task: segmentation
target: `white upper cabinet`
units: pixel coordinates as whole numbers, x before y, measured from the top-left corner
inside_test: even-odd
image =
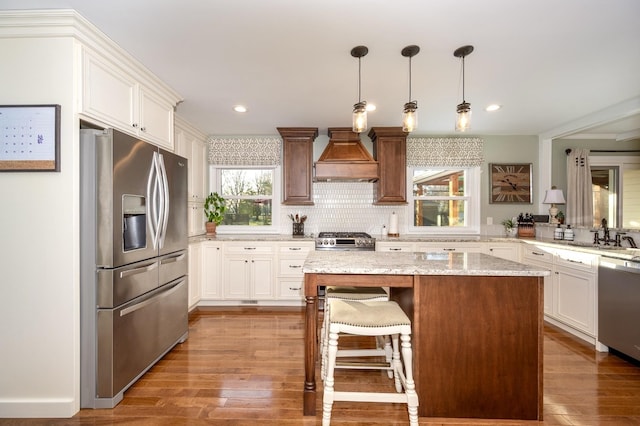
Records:
[[[207,195],[207,173],[208,165],[206,136],[180,117],[176,115],[175,120],[175,135],[176,153],[187,158],[189,162],[188,166],[189,170],[188,179],[188,202],[204,202]]]
[[[170,93],[166,93],[161,89],[150,89],[159,87],[155,82],[129,69],[124,62],[120,63],[105,57],[84,46],[82,50],[82,85],[81,108],[82,113],[123,131],[172,151],[174,147],[173,128],[174,108],[180,99]]]

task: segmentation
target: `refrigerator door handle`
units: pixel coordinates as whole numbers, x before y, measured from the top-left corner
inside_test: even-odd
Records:
[[[154,250],[158,249],[158,242],[160,229],[159,228],[160,223],[159,210],[158,190],[159,180],[159,175],[158,156],[157,152],[154,152],[151,164],[151,168],[149,174],[147,186],[147,196],[149,207],[148,222],[151,232],[152,241]]]
[[[169,187],[163,154],[158,154],[159,160],[158,160],[160,172],[159,177],[159,183],[161,203],[161,212],[160,210],[161,217],[159,221],[159,248],[163,248],[167,230],[170,204],[169,206]]]
[[[161,263],[164,264],[172,263],[185,260],[186,254],[182,253],[181,254],[169,256],[166,257],[161,260]]]
[[[120,278],[124,278],[133,275],[149,272],[157,268],[159,263],[155,262],[145,267],[136,268],[123,271],[120,272]]]

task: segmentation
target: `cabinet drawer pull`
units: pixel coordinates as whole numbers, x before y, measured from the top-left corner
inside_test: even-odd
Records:
[[[294,291],[299,291],[301,288],[300,287],[296,288],[289,287],[289,290]]]
[[[289,250],[296,250],[298,251],[302,249],[299,247],[289,247]]]
[[[402,251],[402,248],[389,248],[390,251]]]
[[[584,264],[584,262],[576,260],[570,259],[563,259],[565,260],[572,263]]]
[[[541,253],[533,251],[531,252],[533,255],[540,256],[544,256],[544,253]]]
[[[244,247],[244,250],[254,250],[257,248],[255,247]]]
[[[447,251],[456,251],[456,249],[454,248],[445,248],[442,250]]]
[[[303,266],[301,265],[289,265],[290,268],[300,268]]]

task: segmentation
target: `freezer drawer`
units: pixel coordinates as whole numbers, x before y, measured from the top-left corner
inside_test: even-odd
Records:
[[[170,282],[188,274],[188,259],[187,250],[183,250],[160,257],[159,282],[161,284]]]
[[[122,392],[186,335],[188,329],[187,308],[188,288],[186,276],[115,309],[98,309],[97,314],[98,339],[97,344],[97,369],[96,398],[112,398]]]
[[[157,258],[151,260],[140,262],[120,268],[110,269],[98,269],[97,274],[97,304],[98,308],[113,308],[121,305],[158,287],[158,277],[160,262]]]

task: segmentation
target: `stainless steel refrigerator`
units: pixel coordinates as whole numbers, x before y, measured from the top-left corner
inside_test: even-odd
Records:
[[[80,129],[81,173],[80,177],[81,247],[81,408],[112,408],[122,400],[124,391],[170,350],[188,337],[187,243],[187,160],[148,143],[112,129],[102,130]]]

